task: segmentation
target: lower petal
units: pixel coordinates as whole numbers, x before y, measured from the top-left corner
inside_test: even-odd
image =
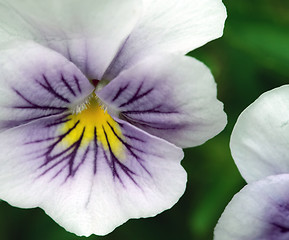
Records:
[[[86,133],[89,128],[83,127],[79,121],[69,128],[67,124],[70,120],[64,115],[61,121],[59,116],[35,121],[27,125],[8,130],[0,134],[1,145],[0,162],[0,198],[14,206],[26,208],[40,207],[58,223],[67,230],[76,234],[88,236],[92,234],[103,235],[108,233],[116,227],[131,218],[135,218],[153,216],[174,205],[183,193],[186,185],[186,174],[180,163],[183,156],[182,150],[167,142],[142,131],[121,120],[110,120],[103,123],[101,128],[95,129],[92,134]]]
[[[234,197],[227,207],[219,220],[214,232],[215,240],[266,240],[284,240],[289,239],[289,177],[288,173],[283,175],[279,175],[271,176],[259,181],[251,183],[246,186],[238,193]]]

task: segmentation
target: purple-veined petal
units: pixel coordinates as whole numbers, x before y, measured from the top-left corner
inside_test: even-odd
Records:
[[[202,63],[192,58],[181,56],[170,54],[172,55],[152,56],[147,58],[133,67],[123,72],[106,86],[100,90],[97,94],[108,106],[108,110],[119,112],[121,117],[138,127],[150,133],[182,147],[188,147],[200,145],[220,132],[226,126],[226,115],[223,110],[223,104],[216,99],[216,85],[209,69]]]
[[[226,17],[226,10],[221,0],[143,0],[144,8],[144,12],[142,17],[128,38],[115,59],[106,73],[106,78],[111,79],[117,75],[123,69],[130,67],[140,60],[147,56],[161,52],[177,53],[184,54],[216,38],[220,37],[223,33],[224,24]]]
[[[91,141],[86,141],[89,135],[85,132],[90,128],[81,126],[81,120],[73,125],[70,129],[63,131],[63,122],[60,117],[52,117],[32,122],[26,125],[11,129],[0,134],[1,145],[0,160],[0,198],[8,202],[12,205],[24,208],[40,207],[58,223],[67,230],[76,234],[88,236],[92,234],[103,235],[108,233],[116,227],[131,218],[135,218],[153,216],[172,206],[184,192],[186,181],[186,173],[180,164],[183,154],[181,149],[163,140],[148,134],[121,120],[117,120],[117,124],[121,129],[121,135],[117,130],[112,121],[108,121],[94,131]],[[113,142],[117,137],[120,141],[123,154],[118,155],[112,148]],[[75,131],[82,132],[76,140],[71,143],[64,139]],[[104,135],[107,143],[105,147],[99,135]],[[64,115],[62,120],[70,121]]]
[[[1,50],[0,65],[0,132],[9,128],[19,126],[38,119],[56,115],[63,114],[85,98],[93,91],[94,87],[75,65],[58,53],[33,42],[19,43],[9,44],[9,47]]]
[[[258,180],[270,175],[285,173],[289,173],[289,123],[289,85],[284,85],[284,86],[274,89],[263,94],[253,103],[248,108],[243,111],[239,117],[232,133],[230,144],[232,155],[242,175],[247,182]]]
[[[56,50],[77,65],[88,77],[100,79],[102,75],[135,25],[139,17],[142,4],[140,0],[87,0],[83,1],[77,0],[51,0],[47,1],[31,0],[0,0],[0,43],[13,39],[32,40]]]
[[[214,232],[215,240],[285,240],[289,239],[289,174],[282,174],[267,177],[267,178],[251,183],[246,186],[238,193],[234,197],[228,205],[219,220]]]

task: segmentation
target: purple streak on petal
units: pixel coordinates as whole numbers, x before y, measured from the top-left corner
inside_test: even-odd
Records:
[[[122,135],[127,138],[135,141],[139,141],[143,143],[145,142],[145,141],[141,139],[134,136],[131,136],[127,134]]]
[[[116,175],[115,174],[114,170],[115,172],[115,170],[112,165],[112,164],[109,160],[105,150],[103,149],[105,148],[101,148],[103,153],[103,155],[107,164],[109,167],[112,173],[112,176]]]
[[[48,137],[50,138],[41,139],[30,141],[24,143],[24,145],[34,144],[39,143],[43,143],[43,142],[55,140],[55,137]]]
[[[76,128],[79,123],[79,121],[77,121],[74,126],[69,129],[68,131],[61,135],[57,137],[54,138],[57,139],[54,143],[49,146],[48,145],[47,151],[41,156],[49,156],[51,153],[56,147],[67,135]],[[57,158],[65,153],[70,150],[73,146],[72,144],[70,147],[59,153],[51,158],[46,158],[46,160],[40,167],[40,168],[44,166],[50,162],[52,160]]]
[[[51,181],[57,178],[65,169],[66,168],[60,168],[60,169],[57,173],[53,175],[50,181]],[[56,165],[53,167],[55,167],[59,164],[54,164]],[[60,165],[61,162],[59,162]],[[44,175],[43,173],[42,177]]]
[[[121,115],[123,119],[134,125],[148,128],[152,129],[163,130],[176,130],[184,128],[185,126],[184,124],[180,124],[174,123],[176,124],[167,123],[155,122],[149,121],[145,121],[137,119],[129,118],[131,117],[124,115],[126,114],[123,114]]]
[[[75,158],[79,149],[80,146],[83,139],[83,138],[85,131],[85,127],[84,127],[81,135],[77,141],[72,145],[74,148],[72,152],[72,153],[69,154],[70,158],[68,163],[69,167],[69,175],[66,177],[73,176],[74,176],[76,171],[78,170],[76,169],[74,170],[73,168],[75,160]],[[86,156],[87,153],[84,155]],[[87,151],[87,149],[85,150]]]
[[[127,115],[130,114],[152,114],[156,113],[159,114],[157,113],[166,114],[175,114],[179,113],[178,111],[168,110],[168,111],[161,109],[163,110],[158,110],[163,106],[160,104],[154,107],[149,109],[139,110],[130,110],[122,111],[122,113]]]
[[[285,225],[284,221],[283,223],[270,223],[275,227],[275,231],[277,231],[273,234],[274,236],[277,234],[275,233],[280,233],[284,234],[285,233],[289,233],[289,226],[285,226]],[[282,239],[284,236],[285,235],[282,235]],[[277,238],[273,238],[275,239]]]
[[[76,94],[74,90],[72,88],[68,83],[64,77],[62,73],[61,75],[61,80],[69,91],[70,91],[73,96],[76,96]]]
[[[102,126],[103,131],[105,135],[106,141],[108,145],[109,150],[111,158],[112,167],[113,167],[114,178],[117,177],[119,181],[123,184],[122,180],[117,170],[117,167],[115,166],[119,166],[122,171],[139,187],[139,186],[136,181],[133,177],[134,174],[135,176],[135,173],[122,163],[120,161],[114,154],[112,150],[108,139],[107,134],[104,127]]]
[[[176,130],[178,132],[189,126],[185,121],[176,121],[182,115],[181,108],[174,103],[173,99],[168,98],[169,94],[167,89],[162,93],[159,86],[154,86],[151,81],[142,79],[138,82],[130,82],[125,79],[120,78],[122,82],[118,84],[117,82],[113,82],[106,88],[118,93],[109,95],[109,90],[104,89],[100,96],[101,97],[110,104],[115,105],[119,108],[120,114],[120,118],[154,135],[156,134],[165,135],[171,133]],[[172,120],[170,120],[172,115]]]
[[[151,129],[164,130],[174,130],[181,129],[185,126],[184,125],[180,126],[176,124],[175,125],[169,124],[161,124],[157,122],[148,122],[132,121],[128,120],[128,122],[132,123],[132,124],[144,127]]]
[[[74,79],[78,89],[79,93],[82,93],[82,90],[79,83],[79,78],[78,80],[77,76],[74,75]]]
[[[90,146],[88,145],[82,157],[82,160],[81,161],[77,166],[75,170],[75,173],[79,168],[83,163],[84,163],[87,158],[87,156],[90,150]]]
[[[137,90],[133,96],[126,102],[123,103],[119,105],[119,108],[126,106],[144,97],[153,91],[154,88],[153,87],[147,90],[139,95],[140,92],[143,86],[144,82],[141,82],[141,83],[137,89]]]
[[[55,126],[60,125],[67,122],[71,120],[72,119],[68,118],[70,115],[71,114],[67,114],[63,116],[58,119],[57,119],[53,122],[45,125],[45,127],[49,127],[48,128]]]
[[[69,135],[70,132],[76,128],[77,124],[75,124],[74,127],[73,127],[66,133],[58,137],[58,140],[55,142],[50,146],[49,146],[48,150],[45,154],[45,156],[51,156],[46,159],[50,161],[56,159],[67,152],[74,147],[77,142],[74,143],[64,150],[57,154],[53,156],[50,155],[57,145],[68,135]]]
[[[81,138],[77,144],[77,146],[73,151],[71,155],[68,163],[69,167],[69,173],[66,178],[64,182],[66,182],[67,181],[69,177],[73,177],[78,170],[80,166],[84,163],[87,158],[87,155],[89,151],[90,147],[91,146],[87,146],[87,147],[83,155],[80,163],[74,168],[73,167],[75,162],[75,158],[77,154],[79,148],[83,137],[83,135],[82,134]],[[84,130],[83,133],[84,135]]]
[[[142,160],[132,151],[132,147],[129,145],[124,141],[120,138],[110,123],[107,121],[107,123],[114,134],[118,139],[129,151],[136,159],[137,160]]]
[[[109,126],[113,133],[118,139],[126,148],[135,159],[140,165],[148,174],[149,175],[151,176],[151,174],[145,167],[142,163],[143,162],[145,161],[132,150],[134,150],[139,152],[144,153],[144,151],[140,149],[138,149],[130,145],[122,139],[120,137],[116,132],[112,126],[108,121],[107,123]],[[145,142],[143,141],[142,141],[143,143]]]
[[[52,95],[60,100],[64,101],[62,102],[70,103],[70,101],[66,98],[62,96],[58,93],[56,91],[51,85],[50,83],[44,74],[42,74],[43,80],[45,81],[46,85],[45,85],[39,81],[37,79],[36,81],[38,84],[46,90]]]
[[[64,107],[47,106],[42,106],[34,103],[22,94],[16,89],[13,89],[19,97],[20,97],[26,102],[30,105],[26,106],[15,106],[12,108],[23,109],[34,109],[51,110],[55,110],[62,111],[57,113],[58,114],[64,111],[68,110],[68,108]],[[50,117],[50,114],[49,115]]]
[[[66,156],[62,158],[55,163],[40,174],[38,177],[44,176],[47,173],[52,170],[60,164],[69,158],[69,156]],[[65,168],[65,166],[63,169],[63,167],[51,178],[53,179],[59,175]],[[44,165],[40,167],[43,167],[47,164]]]
[[[97,160],[98,150],[97,135],[97,130],[95,126],[94,129],[94,145],[93,143],[94,149],[94,163],[93,161],[94,165],[94,170],[93,168],[94,175],[96,174],[97,170]]]
[[[38,117],[31,118],[20,120],[15,120],[3,121],[2,120],[1,125],[0,129],[6,129],[11,128],[25,124],[29,123],[29,122],[44,118],[53,116],[58,115],[62,113],[62,110],[61,112],[51,113],[46,115],[42,115]]]
[[[268,216],[270,225],[264,235],[268,239],[281,240],[288,239],[289,237],[289,203],[284,203],[286,204],[277,204],[276,208],[272,214],[271,212],[270,216]]]
[[[25,144],[44,144],[44,147],[38,148],[29,154],[37,154],[32,158],[41,160],[38,168],[40,172],[37,177],[39,178],[49,173],[53,174],[49,177],[51,181],[60,175],[64,177],[62,182],[65,183],[69,178],[73,178],[78,170],[84,165],[86,161],[89,161],[91,165],[91,171],[93,175],[97,175],[99,166],[107,165],[108,168],[111,173],[113,178],[125,187],[125,179],[127,178],[140,188],[140,183],[137,179],[141,176],[136,171],[139,169],[150,177],[153,177],[146,165],[146,160],[143,156],[148,153],[138,144],[146,144],[146,140],[141,138],[134,134],[132,136],[127,130],[122,137],[117,133],[112,124],[107,121],[106,123],[110,130],[121,143],[126,155],[126,159],[123,161],[118,158],[112,150],[111,143],[106,131],[107,127],[103,125],[101,130],[103,131],[108,148],[106,151],[102,146],[101,149],[97,137],[97,128],[94,126],[94,137],[82,150],[81,148],[85,131],[85,127],[83,128],[82,133],[76,141],[65,147],[62,140],[70,134],[79,125],[80,121],[78,121],[70,128],[65,132],[55,136],[42,139],[38,139],[26,142]],[[46,128],[56,129],[57,125],[68,119],[67,114],[59,117],[55,117],[53,120],[49,119],[44,121],[43,125]],[[124,128],[124,126],[120,121],[119,126]],[[103,161],[99,164],[100,159]],[[133,144],[137,142],[137,146]],[[155,154],[152,155],[159,157]]]
[[[74,177],[74,176],[78,169],[84,162],[89,149],[89,145],[87,148],[84,154],[80,163],[75,167],[74,166],[76,160],[75,160],[79,149],[82,142],[85,131],[84,127],[81,135],[78,140],[71,145],[71,146],[57,154],[53,156],[50,155],[51,153],[59,142],[59,140],[58,140],[49,147],[48,146],[48,151],[44,153],[45,161],[39,168],[42,168],[50,163],[55,161],[55,163],[50,167],[42,172],[39,176],[40,177],[44,175],[53,169],[61,163],[65,161],[67,161],[65,165],[62,167],[62,171],[67,168],[68,172],[66,177],[64,181],[64,184],[70,177]],[[62,136],[58,139],[61,139],[63,135],[60,135]],[[59,172],[55,175],[58,176]],[[72,151],[68,153],[71,149]],[[69,154],[65,155],[67,153]]]
[[[129,81],[124,87],[120,87],[118,91],[114,97],[113,96],[112,102],[113,102],[118,99],[118,96],[119,98],[121,94],[128,88],[129,84]]]
[[[207,68],[196,60],[181,56],[161,54],[160,56],[155,55],[144,59],[140,62],[119,74],[108,84],[95,94],[114,111],[121,113],[120,118],[127,120],[132,124],[152,135],[162,138],[181,147],[189,147],[199,145],[214,136],[222,130],[226,122],[226,118],[221,104],[216,98],[216,88],[213,78]],[[113,97],[119,92],[121,92],[119,97],[113,101]],[[121,89],[129,83],[129,85],[125,90]],[[180,64],[176,69],[176,64]],[[156,63],[159,63],[156,69]]]
[[[15,109],[35,109],[50,110],[57,110],[64,111],[69,109],[65,107],[61,107],[45,106],[41,106],[37,105],[39,106],[14,106]]]

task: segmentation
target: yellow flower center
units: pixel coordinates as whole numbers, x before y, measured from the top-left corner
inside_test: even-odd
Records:
[[[106,151],[111,151],[115,156],[121,160],[124,159],[124,147],[122,142],[124,139],[119,125],[106,111],[101,105],[100,101],[93,92],[93,94],[85,104],[84,102],[83,110],[79,112],[75,112],[68,117],[68,121],[62,126],[60,130],[62,134],[66,134],[62,141],[66,145],[70,146],[79,141],[81,141],[81,147],[85,147],[89,145],[92,141],[97,141],[97,144],[101,144]]]

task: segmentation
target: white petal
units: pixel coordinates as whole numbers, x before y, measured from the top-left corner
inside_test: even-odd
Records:
[[[146,56],[160,52],[167,52],[184,54],[222,35],[224,26],[224,22],[226,18],[226,10],[221,0],[143,0],[144,6],[144,12],[142,17],[138,24],[134,29],[125,43],[118,56],[115,60],[106,74],[107,78],[111,78],[117,75],[123,68],[127,68]]]
[[[9,48],[1,50],[0,65],[0,131],[5,129],[22,125],[40,118],[44,118],[52,115],[63,114],[85,98],[93,91],[94,87],[75,65],[59,54],[36,43],[21,43],[9,44]]]
[[[123,121],[118,120],[122,133],[123,146],[125,153],[124,157],[120,159],[111,149],[112,142],[107,138],[108,149],[104,148],[96,138],[101,130],[97,128],[94,140],[84,143],[85,135],[69,145],[61,139],[63,134],[68,135],[70,133],[61,133],[62,123],[58,116],[38,120],[24,126],[8,130],[0,134],[1,151],[0,156],[0,198],[15,206],[25,208],[40,207],[58,223],[67,230],[76,234],[88,236],[92,234],[103,235],[111,232],[114,228],[132,218],[153,216],[172,206],[180,197],[184,191],[186,183],[186,173],[180,164],[183,154],[182,150],[165,141],[149,135]],[[76,125],[72,128],[73,132],[81,125]],[[83,128],[83,133],[89,128]],[[108,132],[110,126],[106,126]]]
[[[247,185],[238,193],[234,197],[228,205],[219,220],[214,232],[215,240],[284,240],[289,239],[289,175],[287,174],[267,177],[267,178]]]
[[[88,77],[100,79],[103,73],[134,26],[139,17],[139,11],[141,8],[141,1],[137,0],[87,0],[83,1],[75,0],[51,0],[47,1],[31,0],[0,0],[0,43],[11,39],[11,36],[15,38],[34,40],[59,52],[77,65]]]
[[[286,85],[279,88],[274,89],[263,94],[253,103],[246,109],[240,115],[232,133],[230,144],[232,155],[242,175],[248,183],[249,182],[271,175],[283,173],[289,173],[289,120],[289,86]]]
[[[182,147],[189,147],[199,145],[218,134],[226,126],[226,115],[223,110],[223,104],[216,99],[216,85],[210,70],[202,63],[193,58],[171,54],[166,55],[150,56],[122,73],[101,90],[97,95],[110,107],[114,107],[114,111],[118,111],[124,119],[144,130],[152,134],[165,139],[170,142]]]

